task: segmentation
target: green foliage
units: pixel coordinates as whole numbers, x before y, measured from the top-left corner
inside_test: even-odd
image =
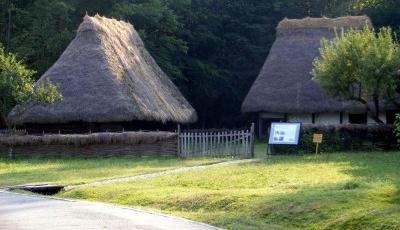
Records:
[[[9,50],[25,60],[29,67],[38,70],[37,77],[50,67],[66,47],[86,11],[91,15],[95,13],[124,20],[133,24],[144,41],[147,48],[160,66],[171,78],[194,106],[200,116],[201,126],[226,126],[239,125],[241,103],[258,73],[273,41],[276,24],[284,17],[274,2],[262,1],[172,0],[167,1],[159,0],[126,0],[104,1],[53,0],[13,1],[13,9],[7,0],[0,0],[0,42],[6,43],[6,36],[8,28],[8,9],[12,8],[11,21],[11,42]]]
[[[15,55],[9,54],[6,53],[3,47],[0,46],[0,114],[5,117],[11,109],[17,104],[28,100],[29,96],[33,90],[33,83],[32,76],[34,73],[34,71],[25,68],[21,61],[18,61]]]
[[[27,69],[21,61],[19,61],[15,55],[6,53],[3,47],[0,45],[0,115],[3,121],[1,122],[5,122],[5,117],[15,105],[25,103],[30,101],[34,101],[42,103],[53,103],[63,98],[58,92],[56,86],[49,81],[42,85],[38,85],[35,89],[34,85],[34,81],[32,77],[34,71]]]
[[[350,30],[337,35],[332,41],[326,40],[322,40],[321,56],[314,61],[313,79],[319,83],[327,92],[334,96],[337,96],[345,100],[352,100],[360,102],[366,107],[368,111],[376,111],[371,117],[378,118],[380,100],[385,99],[386,101],[393,102],[399,82],[400,56],[400,47],[393,38],[393,34],[391,28],[381,28],[378,33],[366,26],[362,31]],[[374,109],[369,105],[370,101],[374,102]]]
[[[352,125],[343,125],[341,126],[319,126],[303,127],[301,134],[300,143],[298,146],[278,145],[273,146],[276,154],[311,154],[315,153],[315,143],[313,143],[313,135],[317,133],[319,134],[323,134],[323,141],[320,146],[320,150],[322,153],[343,151],[367,151],[390,150],[397,149],[396,138],[393,132],[393,128],[389,126],[374,126]]]
[[[394,133],[397,139],[399,144],[400,144],[400,114],[396,114],[396,117],[394,125]]]
[[[182,23],[178,21],[178,17],[172,9],[176,6],[173,4],[183,4],[184,1],[173,1],[151,0],[147,1],[139,0],[134,1],[123,1],[114,5],[110,13],[113,17],[127,21],[132,23],[139,32],[141,37],[145,42],[146,47],[156,59],[161,68],[174,80],[179,82],[184,78],[179,57],[185,56],[187,52],[188,48],[186,43],[183,39],[178,37],[180,31],[183,27]]]
[[[36,0],[25,8],[17,8],[15,12],[15,17],[13,20],[14,27],[11,42],[11,48],[19,57],[23,57],[31,68],[36,69],[40,75],[45,72],[56,60],[73,37],[73,28],[70,17],[73,9],[70,5],[63,1],[53,0]]]
[[[288,0],[282,0],[278,1],[273,1],[276,8],[283,12],[283,14],[289,18],[301,18],[306,16],[313,17],[319,17],[324,16],[333,17],[351,14],[353,7],[354,1],[350,0],[306,0],[302,1]]]
[[[63,96],[58,92],[57,85],[51,83],[51,82],[48,78],[45,83],[41,84],[40,83],[35,86],[37,87],[34,87],[33,96],[33,101],[44,104],[52,104],[63,99]]]
[[[400,0],[308,0],[304,1],[292,0],[253,0],[249,1],[237,0],[111,0],[107,1],[87,0],[0,0],[0,42],[5,45],[7,52],[15,53],[19,59],[23,59],[29,68],[37,71],[34,77],[38,77],[54,63],[72,39],[85,13],[92,15],[97,14],[122,19],[133,24],[140,34],[147,48],[160,66],[181,90],[198,112],[201,127],[241,126],[240,105],[263,64],[275,37],[275,29],[278,22],[285,17],[294,18],[327,16],[331,17],[347,15],[368,14],[376,26],[391,26],[395,30],[400,26]]]
[[[383,7],[390,1],[382,0],[356,0],[353,4],[353,8],[360,10],[364,10],[370,8],[376,8]]]

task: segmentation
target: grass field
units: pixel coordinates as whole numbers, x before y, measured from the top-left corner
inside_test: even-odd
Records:
[[[207,164],[222,161],[225,159],[200,159],[186,160],[175,158],[148,157],[146,158],[111,158],[73,159],[55,159],[57,158],[45,159],[41,158],[9,160],[0,158],[0,186],[33,183],[45,183],[68,185],[120,177],[137,175],[188,166]]]
[[[373,152],[371,153],[337,153],[318,156],[277,156],[265,158],[258,163],[226,166],[165,176],[148,180],[78,189],[58,194],[61,197],[99,201],[159,211],[230,229],[323,229],[400,229],[400,152]],[[263,146],[257,146],[260,157]]]

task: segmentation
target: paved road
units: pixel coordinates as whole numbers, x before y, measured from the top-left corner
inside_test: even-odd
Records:
[[[176,230],[180,229],[197,230],[214,230],[218,228],[207,225],[190,221],[184,219],[172,217],[146,212],[103,204],[87,202],[80,202],[60,200],[34,196],[16,194],[0,190],[0,230],[31,230],[35,229],[45,230],[96,229],[123,229],[154,230],[171,229]]]

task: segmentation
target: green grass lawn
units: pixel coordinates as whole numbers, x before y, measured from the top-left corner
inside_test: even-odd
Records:
[[[76,189],[59,194],[60,197],[99,201],[160,211],[230,229],[294,229],[298,228],[309,229],[400,229],[400,152],[372,152],[370,153],[337,153],[318,156],[281,156],[265,157],[260,162],[211,168],[204,170],[169,175],[142,181]],[[263,156],[262,152],[265,146],[257,145],[258,156]]]
[[[178,158],[171,157],[167,158],[157,157],[144,157],[142,158],[103,158],[81,159],[58,159],[54,158],[46,159],[42,158],[24,159],[9,160],[4,158],[0,158],[0,186],[33,183],[40,183],[44,182],[54,184],[68,185],[120,177],[137,175],[188,166],[207,164],[222,161],[225,159],[215,159],[207,158],[201,159],[185,160]]]

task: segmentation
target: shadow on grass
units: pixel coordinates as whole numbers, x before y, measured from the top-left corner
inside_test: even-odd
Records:
[[[173,169],[180,167],[188,167],[202,165],[206,165],[226,161],[226,159],[203,158],[188,160],[176,157],[158,157],[151,156],[147,157],[125,157],[103,158],[92,158],[88,159],[76,158],[40,158],[18,159],[13,160],[5,159],[0,159],[0,186],[33,183],[53,183],[66,185],[77,184],[99,180],[109,179],[128,176],[132,176],[166,170]]]
[[[170,206],[175,207],[173,211],[201,213],[213,213],[201,216],[198,220],[224,227],[231,229],[272,229],[276,228],[337,229],[400,229],[400,152],[372,152],[368,153],[338,153],[319,156],[308,155],[302,156],[273,156],[255,164],[269,166],[285,164],[289,167],[310,164],[341,164],[348,165],[341,172],[350,176],[351,180],[333,184],[326,184],[319,186],[303,186],[294,188],[293,191],[259,196],[255,195],[245,198],[231,194],[225,195],[217,190],[206,193],[202,192],[190,198],[175,197],[177,199],[165,203],[163,208],[168,210]]]
[[[392,152],[359,153],[327,154],[320,156],[307,155],[303,156],[275,156],[266,158],[260,162],[224,168],[215,168],[202,172],[180,174],[151,180],[146,183],[139,182],[114,186],[107,186],[100,188],[90,188],[69,191],[65,197],[96,200],[137,207],[138,206],[161,210],[196,220],[231,229],[274,229],[303,228],[307,229],[338,228],[358,229],[383,228],[393,229],[400,228],[399,218],[400,184],[399,168],[400,162],[400,153]],[[336,176],[345,178],[340,178],[325,182],[319,179],[321,183],[315,183],[315,177],[296,184],[289,184],[296,181],[286,180],[285,170],[291,167],[297,167],[296,172],[306,173],[314,168],[309,164],[320,166],[317,170],[324,170],[332,165],[331,171],[323,171],[334,173],[341,170]],[[272,182],[268,181],[270,172],[282,173],[281,177]],[[275,166],[280,169],[275,171],[267,168]],[[293,176],[299,176],[291,171]]]
[[[178,158],[163,158],[159,157],[139,158],[110,158],[106,159],[102,158],[94,159],[41,158],[19,159],[12,160],[6,159],[0,159],[0,186],[33,183],[51,182],[56,183],[73,181],[77,183],[97,179],[109,178],[113,176],[118,177],[122,173],[123,175],[130,171],[136,173],[135,169],[145,172],[153,171],[159,169],[166,169],[178,166],[185,161]]]
[[[358,228],[381,229],[400,229],[400,221],[400,152],[378,152],[362,153],[354,153],[328,154],[320,156],[307,155],[303,156],[271,156],[263,162],[268,165],[281,164],[312,164],[324,163],[347,164],[351,167],[341,171],[355,179],[340,185],[317,187],[309,187],[297,192],[279,196],[275,196],[272,200],[267,197],[258,204],[253,204],[256,208],[252,215],[258,215],[261,219],[271,220],[275,223],[286,223],[291,226],[298,227],[306,227],[310,225],[322,227],[329,229],[353,229]]]
[[[276,195],[271,195],[259,197],[249,200],[242,200],[242,198],[215,193],[210,193],[194,196],[193,199],[185,199],[177,198],[165,203],[161,209],[186,213],[191,212],[199,214],[201,217],[196,220],[205,221],[212,224],[230,229],[290,229],[294,228],[313,229],[394,229],[398,229],[400,225],[399,219],[400,213],[399,203],[391,203],[398,198],[398,193],[393,195],[383,192],[376,195],[378,196],[382,195],[392,198],[387,201],[381,201],[379,197],[371,197],[368,186],[363,185],[356,182],[352,181],[344,183],[317,187],[310,187],[294,192]],[[174,206],[174,209],[170,210],[169,206]],[[211,213],[206,215],[203,213]]]

